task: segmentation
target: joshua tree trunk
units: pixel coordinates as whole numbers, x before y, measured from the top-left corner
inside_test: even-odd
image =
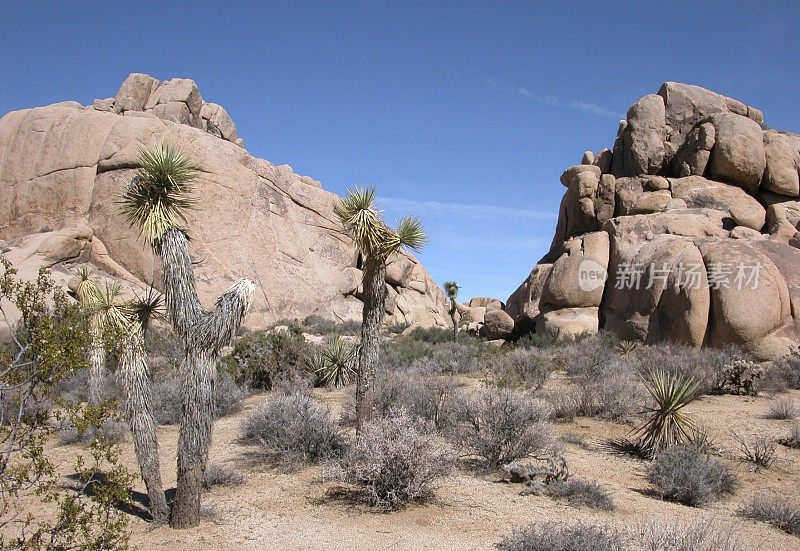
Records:
[[[458,328],[459,317],[457,309],[457,305],[455,299],[451,299],[451,306],[449,311],[454,328],[454,342],[457,343],[458,341]]]
[[[165,524],[169,519],[169,511],[162,484],[155,420],[152,409],[153,402],[151,385],[146,358],[143,335],[139,330],[133,329],[131,334],[127,337],[120,363],[119,375],[125,394],[125,408],[133,437],[134,447],[143,480],[146,487],[149,500],[151,515],[155,524]]]
[[[360,350],[356,394],[357,433],[365,423],[372,418],[374,405],[374,386],[377,364],[379,356],[380,337],[386,297],[385,263],[382,259],[369,256],[365,260],[363,275],[363,307]]]
[[[102,338],[102,335],[98,335],[96,331],[92,331],[91,340],[88,357],[89,364],[88,381],[88,401],[90,405],[97,405],[102,401],[104,393],[106,365],[105,358],[105,349]]]
[[[181,369],[182,389],[182,413],[179,434],[177,468],[177,490],[171,518],[172,528],[186,528],[198,525],[202,481],[209,450],[214,409],[214,386],[217,360],[221,349],[232,341],[252,298],[254,287],[248,280],[240,280],[228,289],[217,301],[215,309],[210,312],[204,310],[197,296],[194,275],[185,234],[177,229],[169,229],[160,241],[160,254],[163,262],[165,303],[174,328],[183,340],[184,356]]]

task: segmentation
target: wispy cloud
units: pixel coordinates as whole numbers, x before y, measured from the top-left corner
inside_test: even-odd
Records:
[[[553,95],[539,96],[535,95],[527,88],[523,86],[515,86],[494,78],[486,77],[483,82],[489,87],[515,93],[520,96],[540,104],[547,105],[558,108],[569,109],[589,114],[614,118],[618,119],[625,118],[624,114],[619,113],[593,102],[580,100],[567,101],[559,99]]]
[[[487,219],[499,217],[538,220],[553,220],[557,218],[557,213],[543,210],[486,205],[459,203],[455,202],[421,201],[390,197],[380,200],[384,206],[400,213],[412,213],[418,216],[435,217],[482,219]]]

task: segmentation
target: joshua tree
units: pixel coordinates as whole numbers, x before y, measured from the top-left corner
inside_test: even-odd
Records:
[[[95,347],[95,335],[99,335],[99,347],[105,356],[105,348],[102,344],[105,336],[112,332],[120,343],[120,357],[118,373],[125,397],[125,411],[132,433],[135,451],[141,474],[148,493],[151,516],[155,524],[163,524],[168,521],[169,511],[162,485],[155,420],[152,408],[152,389],[144,345],[144,337],[150,319],[157,317],[161,298],[151,290],[143,297],[129,303],[118,300],[122,287],[117,283],[107,284],[103,292],[89,277],[89,272],[84,268],[79,273],[81,281],[76,292],[82,307],[90,316],[92,346]]]
[[[75,291],[81,308],[89,317],[89,327],[90,341],[88,355],[89,370],[88,375],[88,402],[92,405],[97,405],[102,401],[106,369],[103,327],[103,314],[97,307],[100,300],[100,290],[96,282],[90,279],[90,271],[84,266],[78,270],[78,277],[80,281]]]
[[[148,493],[151,516],[155,524],[166,524],[169,519],[169,510],[162,484],[155,417],[153,411],[152,387],[145,347],[146,332],[151,319],[163,317],[161,310],[162,297],[154,292],[152,288],[148,288],[147,294],[132,301],[128,306],[129,319],[127,324],[120,328],[123,333],[123,344],[118,373],[125,395],[125,409],[133,436],[134,446],[142,477]]]
[[[421,223],[415,216],[401,219],[396,230],[388,227],[384,222],[375,204],[375,188],[357,188],[347,192],[347,197],[336,206],[335,212],[355,243],[363,257],[362,298],[363,302],[361,340],[359,352],[356,397],[357,431],[372,416],[374,383],[379,352],[379,342],[387,292],[385,278],[386,261],[390,256],[404,247],[418,252],[427,240]]]
[[[444,283],[444,289],[451,304],[449,312],[454,326],[454,342],[458,342],[458,323],[459,319],[456,300],[460,287],[455,281],[449,281]]]
[[[254,284],[246,279],[239,280],[217,299],[215,308],[210,311],[204,309],[197,295],[183,212],[196,206],[190,196],[193,180],[201,170],[176,149],[163,145],[151,151],[141,150],[139,158],[140,167],[122,196],[121,207],[132,226],[138,226],[142,235],[162,261],[165,303],[171,323],[183,342],[184,356],[181,367],[182,389],[182,413],[179,434],[177,470],[177,489],[170,522],[173,528],[186,528],[199,525],[202,482],[210,445],[214,406],[213,391],[216,373],[216,361],[222,348],[231,342],[253,298]]]

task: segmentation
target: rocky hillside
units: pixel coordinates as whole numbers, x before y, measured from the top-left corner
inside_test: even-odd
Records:
[[[626,121],[621,121],[613,149],[585,153],[581,164],[567,169],[560,178],[565,190],[551,249],[507,302],[507,309],[517,324],[560,335],[608,329],[623,338],[647,341],[673,340],[693,346],[737,344],[763,359],[788,352],[800,339],[800,198],[800,136],[767,128],[760,110],[697,86],[668,82],[655,94],[643,97],[629,109]]]
[[[98,100],[88,106],[67,102],[7,113],[0,121],[0,240],[0,246],[24,273],[34,274],[41,265],[51,266],[58,281],[66,282],[79,264],[90,262],[99,274],[125,282],[129,288],[160,280],[158,263],[138,235],[119,214],[116,200],[133,175],[139,150],[167,142],[179,148],[204,169],[194,190],[201,208],[189,213],[188,222],[200,296],[207,306],[238,277],[250,277],[258,286],[255,304],[247,322],[256,328],[281,318],[303,318],[312,314],[335,320],[361,319],[359,256],[332,213],[337,196],[322,189],[319,181],[295,174],[288,165],[277,166],[248,154],[231,118],[220,105],[204,102],[195,83],[185,78],[161,82],[144,74],[131,74],[113,98]],[[405,322],[427,326],[449,324],[448,307],[444,294],[412,254],[398,255],[387,268],[389,295],[387,302],[388,323]]]

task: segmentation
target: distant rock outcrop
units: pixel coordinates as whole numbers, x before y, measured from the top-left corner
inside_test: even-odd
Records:
[[[764,359],[788,353],[800,340],[800,135],[767,129],[760,110],[697,86],[668,82],[657,93],[640,99],[629,109],[626,121],[621,121],[613,149],[584,154],[582,164],[566,169],[560,180],[566,188],[551,249],[507,302],[507,310],[516,322],[543,332],[568,335],[605,328],[624,338],[648,341],[672,340],[693,346],[735,344]]]
[[[117,199],[135,171],[139,150],[167,142],[179,148],[204,169],[194,189],[200,208],[187,214],[200,297],[207,305],[239,277],[253,278],[259,288],[247,323],[258,328],[281,318],[302,318],[313,314],[336,320],[360,319],[360,261],[352,242],[344,235],[332,209],[338,196],[322,189],[319,181],[295,174],[288,165],[278,166],[248,154],[230,116],[220,105],[204,102],[194,82],[186,78],[161,82],[144,74],[131,74],[115,96],[85,107],[74,101],[7,113],[0,121],[0,240],[15,264],[34,274],[39,265],[51,266],[60,282],[74,270],[74,264],[89,262],[102,274],[133,286],[160,281],[159,263],[118,212]],[[398,254],[387,267],[388,295],[386,306],[388,323],[449,326],[448,304],[443,292],[411,254]]]

